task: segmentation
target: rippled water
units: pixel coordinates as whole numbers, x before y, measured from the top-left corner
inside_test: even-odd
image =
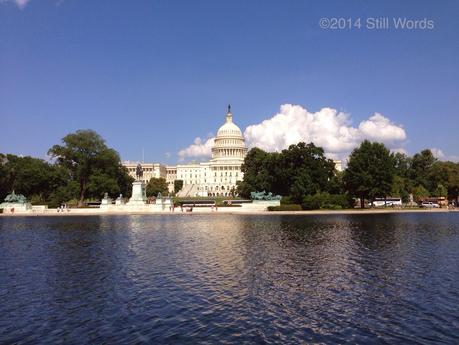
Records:
[[[459,343],[459,213],[451,214],[425,214],[318,216],[189,215],[62,217],[0,217],[0,344],[73,343],[97,344],[178,343],[295,343],[304,342],[343,343]]]

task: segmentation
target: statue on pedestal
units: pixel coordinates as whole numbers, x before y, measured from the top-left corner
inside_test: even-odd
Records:
[[[123,197],[122,193],[121,195],[120,193],[119,196],[115,201],[115,204],[118,205],[124,205],[125,203]]]
[[[110,205],[112,201],[107,192],[103,194],[105,195],[104,196],[102,200],[101,201],[101,206],[108,205]]]
[[[139,163],[136,168],[136,180],[140,181],[139,180],[143,177],[143,169],[140,163]]]
[[[139,163],[136,168],[136,181],[133,182],[132,187],[132,195],[127,204],[129,206],[143,206],[145,205],[147,200],[146,193],[146,188],[145,184],[142,180],[143,174],[143,169],[140,163]]]
[[[4,210],[3,212],[7,212],[5,210],[10,210],[12,214],[15,210],[18,211],[27,211],[32,209],[32,207],[31,203],[27,202],[27,200],[25,196],[21,194],[15,194],[14,189],[11,194],[8,194],[5,198],[3,203],[0,203],[0,209]]]

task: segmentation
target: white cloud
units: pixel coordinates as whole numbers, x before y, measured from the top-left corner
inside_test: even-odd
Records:
[[[29,1],[30,0],[14,0],[14,1],[19,8],[22,9],[26,6]]]
[[[214,141],[214,137],[207,139],[204,143],[200,137],[197,137],[194,141],[194,143],[187,147],[179,151],[178,155],[181,162],[187,158],[202,158],[211,156],[211,149],[213,145]]]
[[[430,150],[434,156],[436,158],[440,160],[443,160],[445,157],[445,155],[441,149],[435,148],[431,148]]]
[[[374,115],[369,118],[369,120],[364,121],[359,124],[359,129],[363,137],[371,140],[383,142],[389,144],[404,141],[406,138],[406,134],[403,128],[392,123],[390,120],[379,113],[375,113]]]
[[[1,0],[0,2],[2,3],[11,2],[15,3],[18,8],[21,9],[25,8],[25,7],[29,2],[31,0]]]
[[[391,152],[395,153],[399,153],[403,154],[408,155],[408,151],[405,149],[400,147],[398,148],[391,149]]]
[[[442,161],[446,161],[459,162],[459,156],[455,155],[448,155],[444,153],[441,149],[437,148],[432,148],[430,149],[435,158]]]
[[[324,108],[314,113],[298,105],[285,104],[280,107],[279,113],[259,124],[248,126],[244,133],[248,146],[252,147],[256,146],[268,151],[279,151],[301,141],[308,143],[312,141],[315,145],[323,147],[328,156],[332,158],[341,158],[346,155],[362,141],[366,139],[385,143],[391,149],[400,150],[400,146],[406,139],[405,130],[400,126],[395,124],[381,114],[376,113],[367,120],[361,122],[357,128],[352,126],[349,114],[344,113],[331,108]]]
[[[386,117],[379,113],[374,114],[366,120],[362,121],[357,127],[352,127],[350,115],[332,108],[325,108],[313,113],[299,105],[283,104],[278,113],[258,124],[248,126],[244,132],[244,136],[248,147],[258,147],[267,151],[279,151],[291,145],[302,141],[307,143],[312,142],[316,145],[323,147],[328,157],[335,159],[341,159],[345,157],[365,139],[382,142],[394,151],[403,151],[402,145],[406,138],[405,130],[400,125],[396,125]],[[179,156],[182,161],[187,157],[210,157],[213,138],[203,143],[200,138],[196,138],[195,143],[180,151]]]

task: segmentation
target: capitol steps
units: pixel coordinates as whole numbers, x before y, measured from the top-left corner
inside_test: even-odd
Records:
[[[185,185],[182,189],[182,190],[177,193],[177,196],[180,197],[186,197],[191,196],[190,192],[192,191],[194,185],[192,184],[188,185]]]
[[[192,187],[191,188],[188,194],[188,196],[193,197],[197,196],[198,194],[199,188],[198,190],[198,185],[194,184],[190,186]]]
[[[194,184],[190,184],[185,186],[184,186],[182,190],[177,193],[177,196],[180,197],[194,197],[198,195],[198,190],[199,192],[198,185]]]

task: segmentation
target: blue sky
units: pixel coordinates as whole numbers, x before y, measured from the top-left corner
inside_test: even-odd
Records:
[[[457,142],[459,125],[459,1],[301,1],[151,1],[0,0],[0,151],[41,157],[67,133],[80,129],[93,128],[127,160],[140,160],[145,149],[145,161],[176,163],[180,150],[189,146],[199,136],[203,143],[223,123],[227,104],[232,103],[235,122],[244,130],[248,126],[259,126],[280,112],[282,104],[296,104],[302,107],[290,113],[290,122],[283,127],[275,121],[265,124],[286,132],[282,134],[275,132],[277,146],[287,142],[289,126],[313,113],[311,123],[299,124],[298,135],[316,139],[322,131],[313,126],[316,120],[325,126],[323,108],[331,108],[348,115],[346,120],[337,120],[340,134],[344,128],[357,137],[351,144],[363,137],[359,125],[378,112],[394,128],[403,128],[407,138],[388,138],[389,145],[412,154],[424,148],[440,149],[446,158],[459,155]],[[324,30],[318,26],[322,17],[361,19],[380,17],[433,20],[434,28],[429,30],[385,29],[378,30],[360,29]],[[252,130],[249,142],[262,144],[268,140],[258,133]],[[318,141],[342,140],[327,131]],[[367,132],[382,133],[377,127],[367,126]]]

